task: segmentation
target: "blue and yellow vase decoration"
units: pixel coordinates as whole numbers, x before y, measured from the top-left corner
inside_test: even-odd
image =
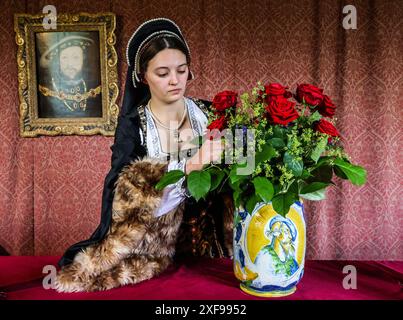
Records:
[[[295,292],[296,286],[302,278],[304,270],[306,239],[306,228],[302,203],[298,201],[291,206],[289,212],[283,217],[275,212],[271,203],[258,203],[251,214],[241,207],[235,210],[234,229],[234,273],[241,282],[240,286],[243,291],[249,294],[262,297],[279,297],[289,295]]]

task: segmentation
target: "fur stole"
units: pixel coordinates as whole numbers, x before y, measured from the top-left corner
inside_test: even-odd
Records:
[[[122,170],[116,183],[112,214],[112,222],[109,232],[102,241],[85,249],[77,254],[71,264],[64,267],[58,272],[55,283],[55,289],[60,292],[72,292],[105,290],[124,285],[137,283],[151,278],[165,270],[171,262],[175,252],[176,236],[182,221],[184,206],[184,202],[170,212],[160,217],[154,217],[154,212],[160,204],[163,191],[157,191],[154,187],[167,169],[167,164],[151,158],[145,158],[141,160],[133,162]]]

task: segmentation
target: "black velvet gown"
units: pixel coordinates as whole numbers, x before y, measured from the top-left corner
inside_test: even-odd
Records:
[[[142,128],[144,133],[144,115],[137,109],[124,113],[119,116],[114,142],[111,148],[112,152],[111,164],[111,168],[105,179],[102,196],[101,222],[89,239],[77,243],[68,248],[58,263],[60,267],[70,264],[78,252],[86,247],[97,243],[105,237],[111,224],[112,210],[112,205],[114,194],[114,185],[122,168],[134,160],[138,160],[147,155],[147,151],[146,146],[141,143],[140,132],[139,128]],[[222,214],[225,209],[223,200],[215,197],[208,197],[197,202],[192,198],[185,198],[185,212],[180,232],[178,237],[177,250],[177,256],[190,255],[217,257],[222,257],[228,255],[224,245],[223,224]],[[206,113],[211,102],[194,99],[192,100]]]

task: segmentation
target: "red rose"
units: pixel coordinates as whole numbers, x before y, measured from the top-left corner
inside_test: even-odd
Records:
[[[293,96],[291,92],[287,91],[284,93],[284,97],[287,98],[287,99],[292,97]]]
[[[286,98],[288,98],[292,97],[292,93],[286,90],[289,87],[285,87],[278,83],[271,83],[273,84],[266,85],[264,86],[265,90],[264,92],[266,95],[266,102],[269,103],[271,98],[275,96],[282,96]]]
[[[316,123],[315,128],[315,130],[320,132],[324,133],[333,137],[339,137],[340,135],[338,131],[334,126],[333,124],[328,121],[324,120],[325,119],[321,119]]]
[[[265,109],[268,113],[269,118],[276,124],[287,125],[288,123],[293,121],[299,117],[299,115],[295,108],[296,103],[288,100],[281,96],[272,97],[269,102]]]
[[[232,91],[225,91],[218,93],[214,98],[212,103],[213,109],[214,107],[217,111],[222,112],[231,107],[235,106],[237,102],[237,98],[238,94],[236,92]]]
[[[334,116],[336,107],[331,100],[327,95],[324,95],[324,98],[322,102],[317,109],[318,112],[323,116],[332,118]]]
[[[212,131],[216,129],[220,131],[224,129],[226,124],[226,120],[224,115],[211,122],[207,127],[208,130]],[[208,137],[210,140],[215,139],[219,136],[218,135],[217,131],[213,132],[208,132]]]
[[[265,87],[265,92],[267,96],[270,95],[276,95],[274,96],[283,95],[286,93],[286,89],[289,87],[285,87],[278,83],[272,83],[268,85],[263,86]]]
[[[323,89],[321,89],[315,86],[308,84],[302,84],[297,86],[297,99],[300,103],[304,99],[306,103],[313,106],[317,106],[321,104],[323,100],[324,96],[323,95]]]

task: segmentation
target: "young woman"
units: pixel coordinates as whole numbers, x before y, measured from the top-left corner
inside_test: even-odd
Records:
[[[132,35],[127,48],[128,69],[123,104],[118,121],[112,153],[112,167],[105,180],[103,194],[101,223],[89,239],[70,246],[59,262],[60,269],[55,282],[55,289],[61,292],[93,291],[104,290],[149,279],[166,269],[175,255],[190,253],[215,257],[232,255],[232,207],[228,199],[209,199],[197,202],[189,196],[182,179],[158,192],[154,187],[165,172],[176,169],[182,170],[187,174],[194,170],[201,170],[205,164],[221,159],[222,145],[220,140],[208,140],[199,148],[191,142],[206,132],[208,102],[184,96],[188,80],[193,78],[190,68],[190,51],[181,31],[173,21],[163,18],[146,21]]]

